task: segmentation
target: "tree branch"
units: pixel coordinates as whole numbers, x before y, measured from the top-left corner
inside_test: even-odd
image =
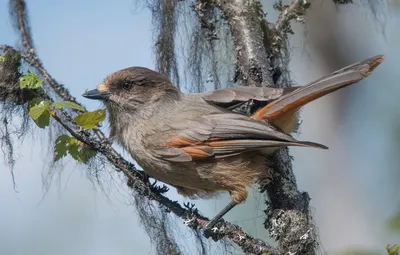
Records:
[[[275,31],[280,34],[284,33],[285,26],[286,27],[290,25],[291,24],[289,24],[292,19],[296,19],[299,21],[301,21],[300,17],[304,15],[305,13],[305,9],[309,7],[310,5],[310,1],[312,0],[293,0],[291,4],[287,6],[283,6],[277,7],[279,8],[281,12],[276,23],[274,27]]]
[[[261,5],[256,1],[242,0],[224,1],[215,0],[213,4],[220,8],[229,24],[237,52],[237,67],[241,84],[246,86],[268,86],[275,87],[272,71],[275,67],[271,60],[279,57],[282,41],[275,38],[286,38],[289,31],[289,22],[300,14],[304,14],[307,7],[305,0],[294,0],[290,6],[281,6],[282,13],[273,29],[273,33],[269,32],[269,27],[262,28],[262,24],[269,23],[265,21],[261,9]],[[309,209],[309,197],[307,193],[298,191],[295,176],[293,172],[292,164],[287,147],[277,152],[269,160],[273,162],[274,176],[270,183],[262,187],[262,191],[267,191],[269,199],[265,227],[269,230],[270,236],[279,242],[278,249],[282,254],[315,254],[315,250],[318,244],[316,240],[317,236]],[[267,52],[274,52],[275,56],[270,56]],[[273,50],[277,43],[279,51]],[[273,49],[265,48],[269,46]]]
[[[242,85],[247,86],[273,86],[273,81],[271,72],[271,68],[266,52],[263,41],[263,33],[260,25],[263,18],[262,6],[258,1],[238,0],[227,1],[215,0],[214,2],[215,6],[221,10],[228,23],[232,36],[235,45],[237,61],[236,66],[236,78],[241,81]]]

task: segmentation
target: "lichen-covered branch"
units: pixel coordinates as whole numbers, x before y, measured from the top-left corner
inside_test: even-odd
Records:
[[[305,14],[304,12],[306,8],[311,4],[308,2],[312,0],[293,0],[291,4],[287,6],[284,7],[280,4],[275,8],[280,9],[281,12],[275,25],[274,29],[279,32],[289,25],[289,22],[293,19],[300,19],[298,18]]]
[[[316,250],[319,245],[317,241],[317,230],[314,224],[311,213],[309,209],[309,204],[310,198],[307,192],[302,192],[298,190],[295,176],[293,172],[292,164],[292,160],[289,154],[289,150],[286,148],[277,152],[271,159],[275,173],[271,183],[262,187],[262,190],[266,190],[269,198],[267,211],[266,209],[267,218],[265,222],[265,226],[270,232],[270,236],[279,242],[278,246],[280,251],[302,254],[315,254]]]
[[[306,14],[306,10],[310,7],[312,0],[294,0],[288,5],[283,5],[281,1],[279,1],[275,4],[274,8],[280,12],[278,19],[275,24],[272,28],[272,38],[271,47],[274,54],[277,55],[282,54],[282,48],[285,48],[286,42],[288,39],[289,35],[293,33],[290,22],[293,20],[300,22],[304,22],[304,15]]]
[[[236,68],[236,79],[240,81],[242,85],[249,86],[273,86],[273,81],[271,73],[271,67],[267,57],[263,41],[263,35],[260,24],[264,17],[261,4],[257,1],[239,0],[225,1],[215,0],[214,2],[215,6],[221,10],[229,26],[235,46],[237,59]]]
[[[272,28],[263,26],[266,22],[261,11],[261,6],[257,1],[241,0],[233,1],[214,1],[215,5],[220,8],[229,24],[237,52],[237,67],[240,73],[239,78],[242,85],[253,86],[275,86],[272,70],[275,66],[271,62],[271,54],[276,46],[267,40],[275,40],[276,45],[280,43],[276,38],[287,34],[290,20],[296,17],[300,13],[304,14],[304,10],[308,7],[304,0],[300,1],[294,0],[290,6],[280,6],[282,12],[276,25],[271,29],[275,31],[268,31]],[[315,254],[315,250],[318,244],[316,240],[316,232],[309,209],[309,197],[307,193],[298,191],[295,177],[293,172],[291,159],[287,148],[279,151],[268,160],[272,162],[275,173],[271,182],[261,189],[267,192],[269,200],[265,225],[269,231],[271,237],[278,241],[278,251],[282,254]],[[275,59],[280,57],[281,48],[275,54]]]

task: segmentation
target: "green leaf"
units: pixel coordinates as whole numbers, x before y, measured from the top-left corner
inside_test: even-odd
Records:
[[[5,61],[6,59],[4,54],[3,54],[1,55],[0,56],[0,63],[6,62]]]
[[[43,84],[44,80],[40,79],[34,74],[32,73],[28,70],[28,72],[27,74],[20,77],[20,88],[23,89],[23,88],[34,89],[38,88]]]
[[[50,114],[49,110],[45,110],[47,111],[44,111],[42,115],[40,115],[40,117],[36,120],[34,120],[34,121],[39,128],[44,128],[50,125]]]
[[[97,154],[97,152],[93,150],[85,148],[86,147],[81,146],[77,139],[74,138],[67,135],[62,135],[57,138],[55,146],[55,156],[54,160],[57,161],[63,157],[67,155],[67,152],[77,161],[85,164],[92,158]]]
[[[83,107],[73,102],[69,101],[63,101],[59,102],[55,102],[51,105],[59,109],[64,107],[68,107],[74,109],[82,111],[85,111]]]
[[[61,135],[63,136],[59,136],[56,140],[55,149],[54,147],[55,155],[54,161],[57,161],[63,157],[65,157],[67,154],[71,137],[67,135]]]
[[[103,121],[104,121],[105,117],[106,117],[105,110],[96,110],[92,112],[83,113],[76,117],[75,120],[76,123],[81,126],[85,129],[90,129],[94,128],[97,124]]]
[[[32,119],[37,120],[44,112],[49,110],[49,102],[45,100],[44,100],[31,107],[29,111],[29,115]]]
[[[38,127],[43,128],[49,126],[50,122],[50,116],[49,105],[50,105],[48,101],[39,99],[40,98],[35,98],[30,102],[29,107],[29,115],[34,121]]]
[[[387,245],[386,250],[387,248],[388,255],[399,255],[400,253],[400,245],[392,245],[394,246]]]
[[[84,149],[78,146],[80,145],[77,144],[72,144],[69,149],[69,152],[72,157],[79,162],[84,163],[86,164],[89,160],[95,156],[97,152],[89,149]]]

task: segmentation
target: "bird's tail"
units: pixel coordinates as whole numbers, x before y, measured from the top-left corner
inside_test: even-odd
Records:
[[[282,96],[268,104],[268,105],[260,109],[250,117],[256,120],[266,120],[272,123],[279,124],[277,126],[284,130],[285,128],[282,127],[283,123],[287,123],[290,119],[295,117],[297,111],[304,105],[325,95],[355,83],[365,78],[383,61],[384,57],[383,55],[378,55],[348,66],[336,71],[329,75],[310,83]]]

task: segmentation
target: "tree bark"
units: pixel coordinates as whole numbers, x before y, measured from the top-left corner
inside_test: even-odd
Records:
[[[275,55],[280,52],[267,47],[272,47],[277,38],[285,38],[281,35],[289,25],[290,20],[294,18],[294,14],[300,7],[303,14],[305,8],[300,2],[296,0],[283,11],[274,31],[268,31],[269,27],[262,28],[262,24],[269,24],[264,18],[261,4],[256,1],[243,0],[221,1],[213,2],[222,12],[229,25],[237,54],[237,77],[243,86],[261,86],[278,87],[275,83],[272,70],[276,67],[269,61],[274,58],[269,53],[274,51]],[[315,254],[315,250],[318,244],[316,232],[309,209],[310,198],[307,192],[299,192],[293,171],[292,162],[288,148],[283,148],[268,160],[272,162],[274,171],[272,181],[261,189],[266,191],[269,199],[266,219],[265,226],[269,231],[270,236],[279,243],[278,250],[283,254]],[[280,43],[286,43],[282,39]],[[270,41],[266,45],[265,41]]]
[[[255,1],[241,0],[234,0],[230,1],[215,1],[216,6],[221,10],[229,26],[234,43],[236,47],[236,56],[237,60],[236,67],[236,78],[240,81],[243,86],[254,86],[258,87],[263,86],[273,86],[273,81],[271,73],[271,67],[266,52],[263,41],[263,33],[260,25],[263,18],[261,4]]]

